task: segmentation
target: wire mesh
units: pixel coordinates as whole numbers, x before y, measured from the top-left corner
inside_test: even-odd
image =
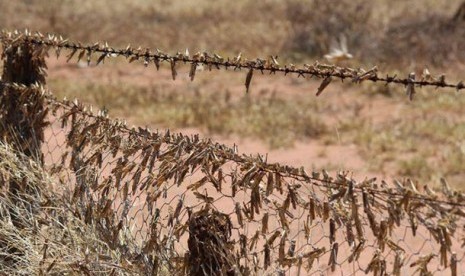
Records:
[[[162,267],[178,274],[188,273],[190,262],[194,262],[192,240],[193,233],[201,233],[201,227],[213,227],[194,223],[193,218],[200,217],[211,223],[206,217],[221,217],[223,222],[221,243],[209,247],[213,257],[223,256],[222,272],[245,274],[311,275],[331,272],[351,275],[362,272],[377,274],[445,273],[451,270],[461,273],[460,265],[464,260],[463,242],[464,230],[463,194],[450,190],[444,180],[442,191],[423,190],[409,180],[391,185],[371,179],[358,182],[342,172],[332,178],[325,172],[306,173],[304,169],[266,163],[261,156],[239,155],[236,150],[198,137],[126,127],[123,122],[108,118],[104,112],[91,113],[90,109],[75,101],[58,101],[46,93],[50,124],[45,129],[45,141],[43,145],[44,165],[59,185],[67,186],[69,199],[75,203],[75,214],[96,228],[109,244],[123,252],[133,265],[148,273],[161,272]],[[215,274],[206,266],[202,271],[206,274]],[[42,89],[22,86],[17,89]]]

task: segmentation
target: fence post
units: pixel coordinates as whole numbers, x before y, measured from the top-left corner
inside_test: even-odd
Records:
[[[454,13],[453,21],[456,23],[465,22],[465,1],[462,2],[462,3],[456,11],[455,15]]]
[[[44,133],[45,119],[47,112],[44,102],[44,96],[35,89],[28,89],[33,84],[45,85],[46,68],[45,59],[45,48],[40,49],[27,39],[17,39],[13,42],[6,39],[2,41],[3,47],[3,52],[1,56],[3,64],[2,82],[5,84],[0,85],[0,138],[2,142],[7,144],[14,149],[33,159],[40,164],[44,163],[41,151],[41,145],[44,139]],[[20,192],[25,193],[30,192],[27,187],[16,181],[10,180],[8,183],[8,191],[13,200],[20,196]],[[11,213],[14,225],[15,212]],[[10,85],[14,83],[21,86]]]
[[[191,215],[189,219],[189,237],[188,241],[189,255],[189,268],[188,266],[189,275],[197,276],[212,275],[235,275],[238,268],[235,264],[233,251],[229,240],[231,236],[232,225],[228,216],[217,211],[206,208]]]
[[[0,133],[3,142],[7,143],[23,153],[27,156],[34,158],[38,161],[42,161],[40,155],[40,145],[43,140],[43,130],[45,115],[42,95],[30,89],[19,89],[16,87],[4,86],[1,92],[0,112],[1,116]],[[3,50],[2,57],[4,65],[3,69],[2,80],[6,83],[16,83],[27,87],[33,84],[45,85],[45,63],[44,52],[40,51],[33,51],[36,49],[32,43],[27,40],[20,40],[11,44],[7,42],[3,41]]]
[[[15,87],[6,84],[0,92],[0,113],[1,117],[0,132],[2,142],[7,143],[19,151],[41,163],[43,161],[41,155],[40,147],[44,138],[43,131],[46,113],[45,109],[43,96],[35,90],[26,88],[34,84],[45,85],[46,68],[45,59],[45,51],[36,51],[37,49],[30,41],[21,39],[16,42],[3,41],[3,51],[2,55],[3,65],[2,81],[8,84],[14,83],[25,86],[25,88]]]
[[[19,39],[15,41],[2,40],[3,51],[1,57],[3,64],[2,83],[0,83],[0,141],[29,157],[42,164],[41,144],[44,139],[44,131],[46,111],[43,95],[35,89],[28,89],[31,84],[45,84],[45,51],[37,51],[33,44],[26,40]],[[22,222],[20,208],[26,208],[30,214],[36,211],[34,197],[38,193],[30,188],[27,181],[20,181],[11,179],[0,183],[0,190],[8,190],[8,195],[14,204],[23,207],[9,207],[9,215],[14,226],[20,230],[26,227]],[[0,244],[0,248],[5,249],[10,256],[23,256],[25,252],[16,246],[2,240]],[[4,258],[2,262],[16,262],[15,259]],[[1,185],[9,185],[2,188]],[[11,85],[14,83],[19,85]]]

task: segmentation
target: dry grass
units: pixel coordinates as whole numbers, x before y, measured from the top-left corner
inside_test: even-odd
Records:
[[[40,165],[36,164],[33,160],[14,151],[8,145],[0,144],[0,172],[1,178],[0,187],[1,191],[0,200],[0,275],[90,275],[131,275],[140,274],[124,258],[124,253],[105,242],[94,225],[86,223],[76,215],[68,197],[69,193],[63,190],[64,185],[56,185],[56,179],[51,178]],[[11,180],[21,181],[25,190],[27,185],[28,193],[22,193],[17,196],[13,196],[7,192],[8,188],[7,182]]]

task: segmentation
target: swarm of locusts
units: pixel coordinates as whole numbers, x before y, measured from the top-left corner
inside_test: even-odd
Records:
[[[76,100],[57,100],[42,84],[28,85],[0,81],[0,91],[15,90],[18,94],[18,106],[32,105],[27,95],[41,96],[44,106],[44,137],[42,146],[44,159],[52,160],[46,170],[61,187],[69,187],[70,214],[97,231],[102,241],[121,261],[121,266],[148,274],[162,274],[163,267],[173,274],[185,274],[189,271],[205,272],[216,268],[235,275],[251,275],[269,272],[280,275],[287,273],[297,275],[340,271],[354,274],[360,271],[377,275],[413,273],[424,275],[434,272],[458,274],[465,259],[463,240],[465,228],[464,194],[450,188],[446,180],[441,178],[440,188],[434,189],[409,179],[395,180],[391,184],[373,177],[356,181],[349,172],[342,171],[333,176],[326,171],[311,171],[268,161],[266,156],[240,154],[235,146],[229,147],[195,135],[174,134],[169,131],[152,131],[146,128],[128,127],[125,122],[111,119],[106,112],[96,112]],[[433,77],[426,69],[419,80],[412,73],[405,80],[394,77],[379,78],[377,67],[367,70],[347,68],[317,63],[307,64],[300,68],[293,65],[280,66],[276,56],[250,61],[239,55],[232,59],[213,54],[184,52],[172,55],[140,48],[113,49],[105,43],[86,46],[56,36],[16,32],[4,32],[1,38],[5,51],[24,43],[31,43],[31,58],[43,57],[53,50],[58,57],[66,49],[68,61],[74,58],[92,63],[94,54],[98,65],[113,56],[124,56],[131,62],[139,60],[147,66],[154,64],[158,69],[163,61],[171,66],[172,77],[176,78],[178,64],[189,63],[192,81],[199,65],[211,70],[221,68],[238,70],[247,69],[246,86],[247,91],[255,71],[323,78],[317,94],[321,94],[333,78],[350,79],[355,83],[374,81],[405,85],[411,98],[417,86],[428,85],[463,89],[463,84],[449,84],[443,76]],[[93,265],[86,259],[73,264],[83,272],[89,272]],[[199,258],[211,267],[192,267]],[[19,110],[28,119],[38,115]],[[7,101],[8,97],[0,93],[0,100]]]

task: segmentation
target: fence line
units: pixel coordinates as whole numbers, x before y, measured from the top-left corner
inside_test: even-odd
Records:
[[[204,65],[209,69],[232,68],[236,70],[244,69],[248,70],[245,82],[246,90],[248,92],[254,71],[273,73],[279,72],[285,75],[291,74],[300,77],[313,77],[322,78],[323,80],[317,92],[318,96],[330,84],[333,78],[344,80],[349,79],[356,83],[368,81],[390,84],[404,85],[408,96],[412,100],[415,93],[415,87],[431,86],[439,88],[453,88],[459,91],[465,88],[464,82],[460,81],[455,84],[446,81],[445,75],[434,77],[426,70],[418,80],[413,72],[405,78],[399,78],[395,75],[383,77],[378,75],[378,70],[376,66],[368,70],[345,67],[340,67],[316,62],[312,64],[306,64],[302,67],[298,67],[292,64],[282,66],[278,64],[277,57],[272,56],[267,59],[257,58],[249,61],[240,54],[233,58],[224,58],[215,53],[199,52],[191,56],[187,51],[183,53],[179,52],[173,56],[156,49],[154,53],[148,48],[133,48],[129,46],[124,49],[116,49],[111,47],[106,43],[97,43],[90,45],[84,45],[79,42],[72,42],[57,35],[49,34],[45,36],[39,33],[32,33],[27,30],[23,32],[17,31],[9,32],[3,31],[0,38],[3,42],[11,44],[28,42],[38,46],[37,52],[48,52],[50,47],[55,50],[57,57],[61,55],[61,50],[66,49],[71,51],[67,58],[68,62],[76,56],[78,61],[85,58],[89,64],[94,54],[99,54],[97,65],[104,62],[107,57],[125,56],[130,62],[142,60],[146,67],[153,62],[158,70],[161,62],[169,63],[174,80],[177,75],[176,67],[178,63],[189,63],[191,67],[189,74],[192,81],[195,76],[197,65]]]
[[[137,226],[135,234],[124,234],[135,239],[142,239],[141,249],[153,242],[159,246],[167,242],[160,237],[177,230],[178,239],[173,240],[171,253],[151,252],[163,256],[165,262],[172,262],[179,258],[182,236],[190,221],[185,218],[186,214],[196,210],[189,218],[203,215],[204,210],[213,210],[228,217],[236,234],[231,235],[236,240],[245,239],[238,244],[237,253],[229,252],[239,263],[241,273],[250,273],[255,265],[261,271],[288,272],[292,274],[301,267],[303,258],[318,259],[322,256],[329,255],[329,267],[308,265],[309,272],[342,270],[365,250],[372,255],[378,273],[389,271],[386,260],[393,257],[392,274],[398,274],[406,264],[398,261],[406,253],[410,259],[422,255],[414,249],[409,253],[400,243],[417,239],[431,242],[430,259],[410,260],[413,267],[425,261],[423,269],[437,256],[441,257],[436,269],[462,262],[464,257],[456,254],[463,229],[465,213],[461,208],[464,195],[448,188],[444,182],[442,192],[419,191],[413,182],[406,181],[393,188],[386,184],[378,184],[375,180],[358,182],[342,173],[333,178],[324,172],[308,176],[303,170],[277,164],[267,164],[262,157],[239,155],[236,150],[200,138],[196,135],[190,137],[178,134],[152,132],[146,129],[127,128],[122,121],[114,121],[101,112],[96,115],[77,101],[58,101],[41,86],[28,87],[4,82],[2,85],[16,88],[21,93],[39,93],[45,96],[51,115],[52,137],[58,136],[57,123],[66,130],[66,144],[58,145],[62,161],[51,162],[51,173],[66,169],[63,156],[71,156],[69,167],[77,179],[69,178],[72,194],[88,194],[97,199],[108,198],[114,206],[113,213],[124,218],[129,228]],[[83,216],[93,207],[97,221],[110,205],[93,203],[92,198],[81,201]],[[158,172],[151,177],[144,174],[151,159],[159,160]],[[323,233],[315,234],[317,246],[304,240],[316,225],[321,225]],[[142,226],[136,225],[137,215],[128,217],[128,213],[149,213]],[[149,207],[165,193],[169,194],[165,202],[156,204],[158,215]],[[96,184],[81,182],[96,173]],[[154,228],[147,226],[156,217],[163,217]],[[159,240],[155,241],[150,238],[154,230],[160,231]],[[346,259],[337,261],[338,250],[347,254]],[[231,209],[224,210],[223,200],[231,200]],[[373,271],[369,266],[364,270],[360,261],[356,270]],[[265,256],[262,263],[254,259],[258,254]],[[329,249],[318,242],[329,240]],[[121,187],[122,183],[132,183],[133,187]],[[191,234],[202,230],[202,224],[199,229],[186,232]],[[201,216],[204,225],[212,222]],[[180,217],[177,225],[172,223],[175,217]],[[155,189],[157,196],[153,199],[151,189]],[[189,198],[191,206],[182,204]],[[122,229],[115,224],[110,230]],[[255,217],[262,212],[264,217],[260,219]],[[57,155],[52,150],[46,156]],[[109,179],[108,172],[108,165],[112,168]],[[280,240],[279,245],[274,245],[273,240]],[[385,252],[385,245],[392,249]],[[189,178],[189,185],[183,183]],[[408,228],[412,233],[406,236]],[[264,247],[260,250],[257,243]]]
[[[330,185],[331,188],[343,188],[369,192],[375,194],[386,195],[392,198],[406,198],[457,207],[465,207],[465,203],[462,203],[465,195],[456,191],[452,192],[445,179],[441,179],[441,183],[443,187],[443,192],[450,200],[441,200],[434,197],[431,193],[426,195],[420,193],[414,183],[407,180],[403,183],[394,180],[397,192],[391,191],[393,190],[385,185],[377,185],[376,178],[358,182],[341,175],[338,177],[337,182],[323,173],[317,172],[307,173],[303,167],[297,168],[290,166],[284,166],[277,163],[267,163],[265,156],[258,154],[254,156],[244,154],[240,156],[237,152],[237,148],[231,148],[227,146],[215,143],[208,139],[208,148],[217,156],[236,163],[251,165],[261,170],[270,173],[274,173],[300,181],[304,181],[310,184],[318,186],[326,186]],[[150,130],[141,128],[129,128],[124,121],[114,120],[111,119],[101,110],[97,116],[91,112],[92,108],[84,106],[76,99],[72,101],[65,99],[61,101],[54,97],[52,92],[41,85],[34,85],[30,87],[15,83],[4,82],[0,80],[0,90],[3,87],[11,87],[21,90],[33,90],[45,96],[46,99],[50,105],[58,106],[69,111],[77,112],[84,116],[106,122],[107,124],[114,125],[120,132],[136,136],[147,139],[153,139],[155,143],[161,138],[164,143],[175,145],[177,144],[176,139],[171,139],[169,130],[164,134],[150,132]],[[179,135],[185,139],[190,138],[180,133]]]

